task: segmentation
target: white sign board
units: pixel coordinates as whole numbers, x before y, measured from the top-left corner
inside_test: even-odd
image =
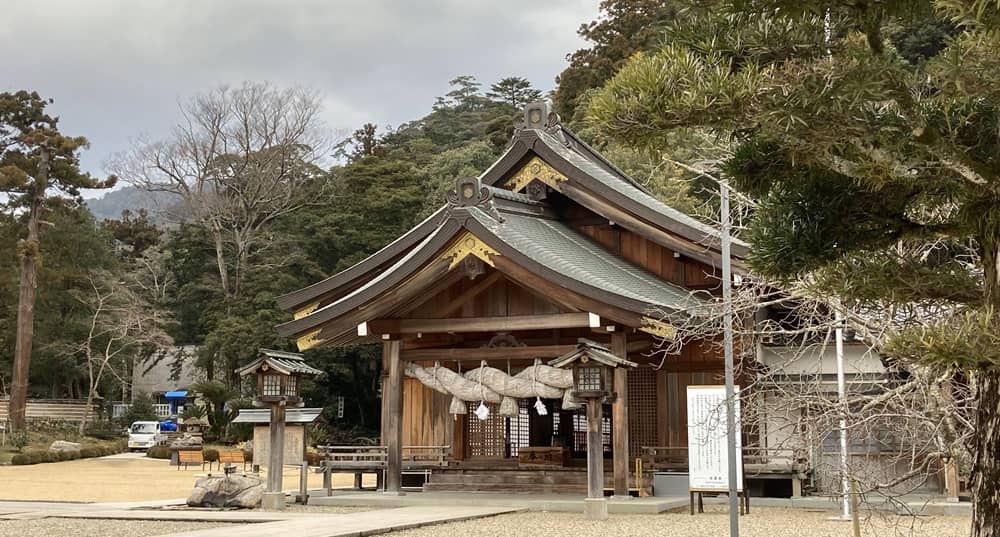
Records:
[[[726,405],[725,386],[687,386],[688,453],[689,463],[689,490],[706,492],[729,491]],[[738,432],[735,436],[739,459],[737,463],[737,490],[742,492],[743,478],[741,436]],[[741,431],[740,422],[739,387],[736,387],[735,414],[736,431]]]

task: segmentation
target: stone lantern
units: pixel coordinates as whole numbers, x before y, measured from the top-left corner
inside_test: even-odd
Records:
[[[302,407],[300,391],[303,378],[319,375],[323,372],[305,363],[301,354],[260,348],[260,356],[253,362],[237,370],[241,376],[256,375],[257,391],[256,405],[270,408],[269,440],[270,444],[267,479],[267,488],[262,501],[263,508],[280,509],[284,507],[284,496],[282,488],[283,451],[286,407]]]
[[[572,396],[585,404],[587,411],[587,449],[588,495],[585,501],[585,513],[588,519],[602,520],[608,518],[608,508],[604,493],[603,448],[601,424],[603,407],[604,402],[612,402],[616,396],[612,388],[613,384],[612,376],[614,368],[625,367],[637,367],[636,363],[615,355],[606,347],[586,339],[580,339],[576,349],[549,362],[550,366],[562,368],[571,367],[573,374]]]

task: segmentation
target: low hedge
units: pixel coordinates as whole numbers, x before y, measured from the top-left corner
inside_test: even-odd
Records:
[[[203,450],[203,457],[206,462],[217,462],[219,459],[219,450],[209,448]]]
[[[11,465],[26,465],[68,461],[81,459],[101,457],[114,454],[119,452],[117,445],[114,446],[102,445],[96,446],[87,446],[83,447],[79,450],[57,451],[39,450],[29,450],[14,455],[11,460]],[[170,457],[168,448],[166,458]]]
[[[35,451],[29,451],[24,453],[28,460],[28,464],[37,464],[47,462],[49,462],[49,456],[47,451],[33,450]]]
[[[170,459],[172,453],[169,447],[165,446],[155,446],[147,449],[147,457],[158,459]]]

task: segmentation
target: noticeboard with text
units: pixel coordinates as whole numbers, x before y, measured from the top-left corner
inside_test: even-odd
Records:
[[[687,386],[688,453],[689,463],[689,490],[705,492],[729,491],[726,406],[725,386]],[[736,386],[735,415],[735,430],[740,432],[740,421],[739,388]],[[737,490],[742,491],[743,477],[742,459],[737,462]],[[738,432],[735,436],[737,453],[742,454],[741,436]]]

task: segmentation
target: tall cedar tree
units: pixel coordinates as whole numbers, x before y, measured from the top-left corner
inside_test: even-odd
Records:
[[[65,136],[58,129],[58,119],[45,113],[45,107],[53,101],[41,98],[36,92],[0,93],[0,191],[7,195],[1,207],[18,215],[23,223],[23,236],[16,249],[20,260],[20,275],[15,353],[9,411],[13,431],[24,430],[28,381],[34,330],[34,312],[41,239],[40,225],[45,212],[54,205],[80,201],[80,188],[111,188],[115,182],[114,176],[100,181],[79,169],[78,151],[87,146],[86,138]]]
[[[845,298],[889,304],[935,303],[954,313],[945,320],[899,332],[881,351],[928,366],[964,370],[976,387],[978,409],[973,465],[974,537],[1000,536],[1000,231],[1000,16],[997,0],[900,0],[876,2],[838,1],[732,0],[693,3],[667,32],[667,45],[657,52],[637,56],[592,100],[590,111],[605,133],[643,145],[658,145],[668,131],[683,127],[709,128],[735,140],[739,148],[724,166],[737,188],[761,200],[750,234],[753,267],[765,275],[781,278],[819,277]],[[906,26],[942,30],[925,31],[928,41],[915,47],[910,36],[893,41],[893,29]],[[978,254],[963,259],[954,253],[970,243]],[[915,243],[935,246],[910,248]]]

